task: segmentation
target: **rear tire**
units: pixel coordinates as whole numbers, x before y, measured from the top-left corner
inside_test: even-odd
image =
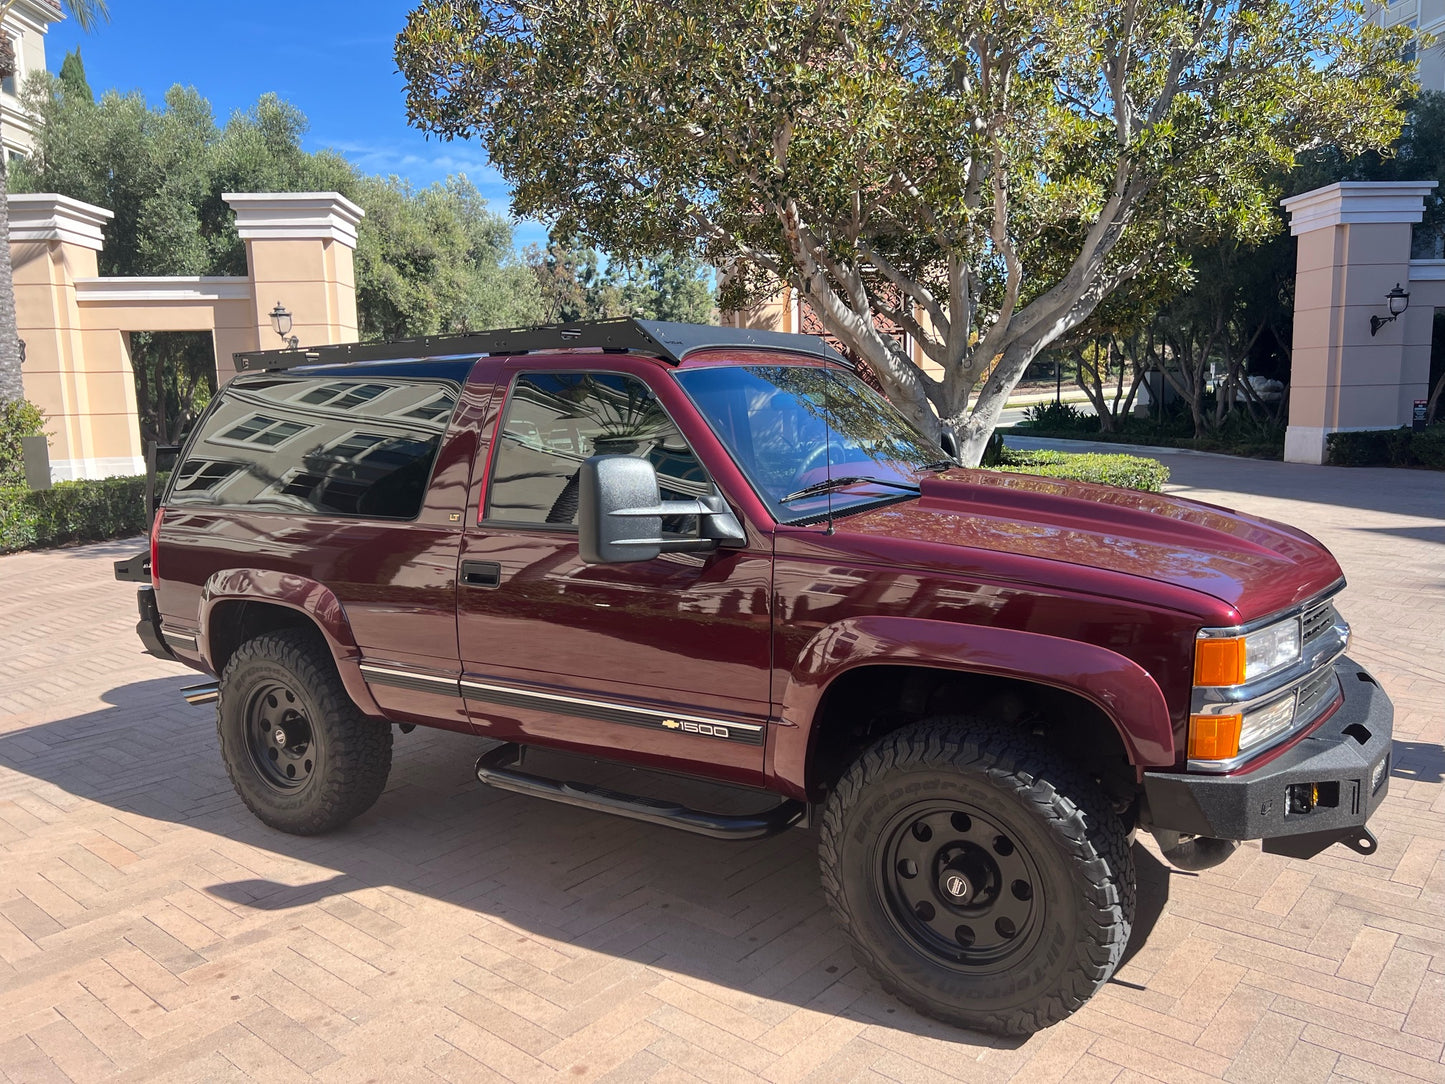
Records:
[[[1126,828],[1096,786],[1032,736],[969,717],[939,717],[903,728],[877,741],[846,773],[825,804],[819,862],[826,896],[860,962],[888,991],[927,1015],[955,1024],[1002,1034],[1029,1034],[1071,1015],[1113,975],[1128,940],[1135,904],[1134,868]]]
[[[258,636],[237,648],[221,674],[217,724],[222,756],[234,788],[250,810],[266,825],[297,835],[320,834],[342,826],[372,806],[385,788],[391,762],[391,726],[363,715],[345,691],[331,657],[318,636],[308,630],[290,629]]]

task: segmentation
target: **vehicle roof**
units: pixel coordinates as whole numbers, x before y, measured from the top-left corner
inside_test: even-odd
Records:
[[[467,358],[473,360],[483,355],[515,355],[595,350],[652,357],[670,364],[680,364],[689,354],[721,348],[778,350],[847,365],[847,360],[820,337],[771,331],[621,318],[613,320],[483,331],[447,336],[431,336],[377,343],[348,343],[289,350],[238,352],[233,357],[237,372],[282,370],[305,367],[309,370],[371,362],[397,362]]]

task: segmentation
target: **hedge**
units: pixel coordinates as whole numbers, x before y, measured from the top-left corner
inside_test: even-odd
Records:
[[[1420,431],[1407,428],[1330,433],[1326,441],[1326,462],[1331,465],[1346,466],[1376,466],[1421,467],[1445,471],[1445,424],[1437,424]]]
[[[60,482],[48,490],[33,491],[15,487],[0,489],[0,553],[86,541],[99,541],[145,533],[148,529],[145,507],[145,480],[143,476]]]
[[[1004,447],[999,452],[999,463],[992,468],[1002,471],[1106,484],[1151,492],[1160,492],[1170,473],[1168,468],[1157,460],[1131,455],[1095,453],[1067,453],[1050,450],[1020,450]]]

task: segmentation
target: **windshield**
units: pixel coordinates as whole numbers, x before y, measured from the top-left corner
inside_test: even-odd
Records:
[[[946,453],[916,430],[891,404],[850,371],[811,365],[713,367],[679,372],[676,377],[780,523],[794,523],[821,517],[830,507],[836,513],[916,493],[919,472],[946,463]]]

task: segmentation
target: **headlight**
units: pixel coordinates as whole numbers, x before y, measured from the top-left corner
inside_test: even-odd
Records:
[[[1221,687],[1247,684],[1292,665],[1302,658],[1302,636],[1300,620],[1296,616],[1242,636],[1215,637],[1203,632],[1196,642],[1194,682],[1196,686]]]

